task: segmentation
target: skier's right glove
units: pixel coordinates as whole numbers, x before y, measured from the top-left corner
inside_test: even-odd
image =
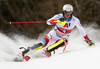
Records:
[[[53,21],[56,22],[61,25],[64,25],[66,22],[67,21],[63,18],[58,19],[57,21]]]
[[[88,43],[88,45],[92,47],[93,46],[95,45],[94,41],[93,43],[89,38],[84,41],[87,43]]]

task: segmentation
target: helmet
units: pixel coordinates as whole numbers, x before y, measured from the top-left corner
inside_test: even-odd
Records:
[[[63,7],[62,11],[63,13],[63,15],[68,14],[72,15],[73,11],[73,6],[69,4],[65,4]]]

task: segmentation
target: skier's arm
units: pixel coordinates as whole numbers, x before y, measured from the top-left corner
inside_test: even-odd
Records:
[[[58,15],[56,15],[51,18],[47,20],[47,24],[49,25],[53,25],[57,23],[58,22],[53,22],[58,20]]]
[[[59,15],[56,15],[53,17],[47,20],[47,24],[49,25],[53,25],[57,23],[61,25],[63,25],[67,22],[66,21],[62,16],[61,18],[61,14],[57,14]]]
[[[83,36],[85,40],[88,39],[88,35],[87,35],[85,30],[81,25],[79,20],[77,20],[76,26],[80,32]]]
[[[87,42],[89,46],[94,46],[94,42],[93,42],[89,39],[87,34],[86,33],[85,29],[81,26],[79,19],[78,22],[76,25],[76,26],[80,32],[83,36],[85,40],[86,44]]]

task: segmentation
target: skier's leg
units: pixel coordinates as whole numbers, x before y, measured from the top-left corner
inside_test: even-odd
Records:
[[[50,34],[47,34],[40,43],[35,44],[32,46],[28,48],[22,52],[23,57],[24,57],[28,56],[29,57],[28,55],[33,51],[33,52],[46,46],[48,46],[46,45],[50,42],[49,41],[51,38]],[[25,58],[25,60],[26,60],[26,59]]]
[[[27,52],[33,51],[33,52],[39,49],[43,48],[43,44],[41,43],[36,43],[38,44],[34,44],[33,46],[27,48],[27,49],[22,52],[23,57],[24,56],[28,56],[30,54]]]
[[[56,32],[53,30],[55,29],[52,30],[45,36],[41,42],[37,44],[32,46],[23,52],[23,56],[28,56],[28,52],[32,51],[30,50],[35,51],[42,48],[46,46],[50,43],[54,42],[59,39],[60,39],[60,38],[56,36]]]
[[[49,57],[51,56],[51,52],[54,51],[54,50],[59,48],[60,47],[64,46],[65,44],[62,38],[53,30],[48,34],[50,34],[52,38],[51,37],[53,44],[46,48],[46,50],[44,50],[45,54]],[[68,36],[65,34],[61,34],[62,36],[65,40],[68,45],[69,36]],[[50,43],[51,43],[51,42],[50,41]]]
[[[61,40],[60,40],[57,42],[53,44],[46,48],[46,50],[44,50],[45,54],[49,57],[51,56],[51,52],[54,51],[60,47],[64,46],[65,43],[64,42],[62,38]],[[65,39],[66,43],[68,42],[67,39]]]

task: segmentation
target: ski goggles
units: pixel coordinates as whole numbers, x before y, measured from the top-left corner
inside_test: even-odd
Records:
[[[72,13],[72,11],[63,11],[64,14],[67,14],[71,15]]]

